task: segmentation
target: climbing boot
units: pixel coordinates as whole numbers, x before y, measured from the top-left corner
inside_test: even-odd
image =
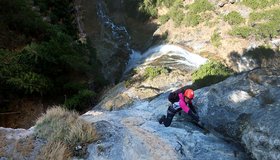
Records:
[[[162,124],[164,120],[166,117],[164,114],[159,120],[159,124]]]

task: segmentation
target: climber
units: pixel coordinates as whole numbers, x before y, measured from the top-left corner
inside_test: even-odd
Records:
[[[186,89],[184,92],[184,89],[179,89],[181,90],[178,90],[169,94],[168,99],[171,103],[167,110],[167,116],[163,115],[159,120],[160,125],[161,124],[163,123],[165,127],[169,127],[172,121],[172,120],[176,113],[180,112],[182,110],[192,117],[191,118],[197,123],[200,124],[199,119],[199,118],[195,109],[195,108],[192,103],[192,99],[194,98],[194,91],[191,89]]]

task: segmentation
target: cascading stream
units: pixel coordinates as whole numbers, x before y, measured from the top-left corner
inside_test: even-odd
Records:
[[[131,53],[131,50],[129,42],[131,38],[128,33],[125,27],[120,25],[115,24],[110,18],[107,14],[105,5],[103,1],[102,0],[98,0],[97,3],[97,15],[102,26],[109,30],[110,30],[111,33],[110,38],[117,44],[119,48],[122,47],[123,47],[129,52],[127,53]]]
[[[123,79],[130,70],[141,65],[147,65],[152,63],[155,61],[159,61],[158,63],[162,65],[167,66],[171,68],[174,68],[186,70],[192,70],[198,68],[200,65],[205,63],[208,60],[198,55],[191,53],[178,46],[172,45],[160,45],[152,47],[143,53],[138,52],[130,48],[130,42],[131,38],[125,27],[120,25],[115,24],[108,15],[106,9],[106,4],[101,0],[97,0],[97,14],[100,22],[103,27],[108,30],[111,35],[106,35],[110,40],[116,43],[116,47],[120,48],[125,49],[124,53],[129,53],[129,58],[126,64],[126,68],[125,68],[121,79]]]
[[[161,45],[153,47],[152,47],[142,54],[139,52],[133,51],[131,55],[125,71],[125,73],[127,73],[132,69],[140,65],[147,65],[157,60],[158,59],[160,59],[162,65],[169,65],[174,67],[175,68],[180,67],[180,69],[192,70],[193,68],[195,69],[206,62],[208,60],[207,59],[195,54],[189,52],[178,46],[172,45],[167,45]]]

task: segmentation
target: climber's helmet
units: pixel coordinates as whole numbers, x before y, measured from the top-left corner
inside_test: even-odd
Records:
[[[194,91],[192,89],[188,89],[184,92],[184,96],[189,99],[192,100],[194,97]]]

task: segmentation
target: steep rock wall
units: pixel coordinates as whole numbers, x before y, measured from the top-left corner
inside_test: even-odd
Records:
[[[245,146],[250,153],[257,159],[279,159],[280,157],[279,145],[280,139],[279,133],[280,129],[279,117],[280,109],[280,102],[279,98],[280,92],[280,78],[279,69],[267,68],[257,69],[252,71],[233,76],[224,81],[217,84],[197,91],[196,94],[198,95],[196,101],[202,121],[211,129],[234,141],[239,142]]]

